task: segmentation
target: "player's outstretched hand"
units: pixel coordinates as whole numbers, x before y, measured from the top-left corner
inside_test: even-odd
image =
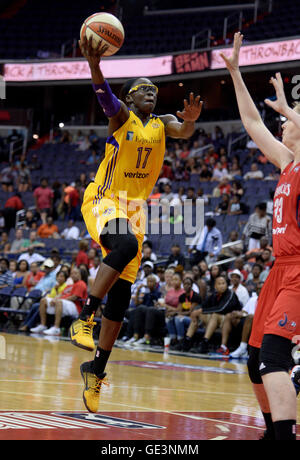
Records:
[[[243,39],[243,35],[239,32],[235,33],[234,38],[233,51],[231,57],[228,57],[223,54],[225,53],[220,53],[220,55],[223,59],[225,62],[227,68],[230,72],[235,71],[239,69],[239,54]]]
[[[83,41],[79,40],[79,44],[82,54],[88,61],[90,65],[95,66],[99,65],[101,58],[107,50],[109,46],[110,45],[103,45],[102,41],[99,41],[98,47],[94,48],[93,49],[92,42],[92,37],[90,37],[88,41],[86,37],[82,40]]]
[[[199,117],[201,113],[203,104],[203,101],[200,100],[200,95],[195,98],[193,93],[190,93],[189,102],[186,98],[184,101],[184,108],[182,112],[178,111],[177,112],[177,116],[184,120],[184,121],[191,122],[195,122]]]
[[[275,78],[271,76],[270,83],[274,86],[276,93],[277,100],[273,101],[269,99],[265,99],[265,103],[279,113],[283,115],[285,115],[287,110],[289,107],[285,96],[284,87],[281,75],[278,71],[275,75]]]

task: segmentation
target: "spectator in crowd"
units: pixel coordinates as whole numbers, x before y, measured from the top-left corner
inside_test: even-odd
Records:
[[[259,203],[256,207],[254,213],[250,215],[249,219],[244,228],[242,238],[248,242],[248,251],[252,251],[254,249],[260,248],[260,241],[261,237],[266,236],[268,240],[271,238],[272,232],[272,222],[270,217],[266,213],[266,203]]]
[[[0,240],[0,253],[6,254],[10,252],[11,245],[9,241],[9,237],[7,232],[2,232]]]
[[[199,177],[200,182],[206,182],[211,181],[213,174],[211,170],[208,165],[204,163],[201,168],[200,170]]]
[[[243,203],[241,203],[241,196],[237,194],[235,196],[234,194],[232,198],[230,201],[228,208],[228,215],[234,215],[247,214],[249,209],[248,206]]]
[[[160,199],[162,196],[158,185],[155,185],[152,192],[147,201],[148,206],[158,206],[160,201]]]
[[[14,194],[14,195],[7,199],[3,210],[2,211],[5,223],[5,229],[9,232],[11,228],[14,228],[16,223],[16,218],[17,212],[23,209],[24,209],[24,205],[22,201],[21,196],[19,192],[18,192]]]
[[[42,224],[38,227],[37,234],[40,238],[44,238],[45,239],[50,238],[54,238],[56,239],[60,237],[59,235],[59,231],[57,225],[54,224],[52,216],[47,216],[46,219],[46,223]]]
[[[247,280],[245,284],[246,287],[250,295],[251,296],[253,292],[255,292],[258,285],[258,284],[262,282],[261,275],[263,271],[263,266],[257,263],[255,263],[252,267],[252,269],[248,276]]]
[[[162,297],[165,297],[169,290],[173,289],[173,274],[175,273],[175,269],[173,268],[167,268],[164,273],[164,281],[162,284],[160,281],[160,288],[162,295]]]
[[[156,262],[157,261],[157,257],[156,255],[152,250],[153,246],[151,241],[149,240],[147,240],[143,242],[142,247],[142,259],[141,263],[143,263],[147,260],[148,261]]]
[[[164,192],[161,197],[161,198],[165,200],[169,200],[168,201],[170,204],[174,197],[174,195],[172,191],[171,185],[167,183],[167,184],[164,185],[163,190],[164,188]]]
[[[210,259],[215,260],[219,254],[222,248],[222,235],[220,231],[216,226],[216,222],[214,219],[208,218],[202,231],[195,236],[189,249],[191,265],[195,265],[209,256]]]
[[[232,182],[231,187],[231,194],[234,195],[239,195],[241,198],[244,194],[244,190],[240,182],[236,180]]]
[[[213,171],[212,180],[213,181],[219,181],[223,179],[224,177],[228,177],[228,170],[221,165],[223,164],[219,161],[218,161]]]
[[[252,163],[251,166],[251,170],[244,175],[244,180],[255,179],[262,180],[264,177],[263,171],[259,170],[258,165],[257,163]]]
[[[222,249],[221,254],[229,258],[234,257],[240,256],[243,252],[243,244],[241,240],[240,239],[240,243],[235,244],[231,246],[226,247]],[[226,243],[233,243],[239,241],[239,236],[237,231],[233,229],[230,233],[228,242]]]
[[[228,194],[223,194],[221,198],[221,200],[218,204],[215,209],[215,212],[218,214],[227,214],[228,212],[230,200],[230,198]]]
[[[231,186],[229,182],[227,175],[220,180],[220,182],[213,190],[212,196],[215,197],[219,197],[223,195],[221,194],[226,194],[230,195],[231,191]]]
[[[29,265],[27,261],[25,260],[21,260],[21,261],[17,263],[17,269],[15,273],[14,274],[14,287],[16,288],[23,287],[24,284],[23,283],[26,276],[28,276],[29,272]]]
[[[22,228],[25,230],[36,230],[38,226],[38,218],[35,213],[31,209],[27,209],[25,215],[25,220]]]
[[[89,268],[88,286],[90,290],[96,277],[98,270],[100,266],[101,261],[100,257],[96,255],[96,256],[94,257],[93,266]]]
[[[87,287],[86,282],[82,280],[82,275],[79,269],[74,268],[71,273],[74,284],[66,287],[62,292],[55,297],[42,299],[40,303],[40,316],[41,322],[37,327],[29,329],[31,332],[38,333],[43,333],[47,335],[60,335],[61,333],[60,327],[61,319],[66,316],[70,316],[72,319],[78,317],[82,307],[82,305],[87,296]],[[55,316],[54,326],[47,329],[47,313]],[[60,277],[65,284],[66,281],[66,276],[62,271]]]
[[[256,287],[256,292],[252,294],[252,295],[243,310],[239,312],[232,312],[232,315],[223,326],[222,335],[224,334],[224,338],[222,338],[222,342],[226,340],[226,336],[230,334],[232,327],[237,327],[242,330],[241,335],[241,341],[239,347],[230,354],[230,358],[248,358],[247,347],[251,332],[254,314],[257,306],[258,298],[260,294],[263,284],[261,281]]]
[[[246,267],[244,261],[243,257],[239,257],[235,259],[234,264],[234,268],[228,270],[228,276],[229,276],[231,272],[235,269],[239,270],[242,274],[245,282],[247,280],[249,273],[247,266],[246,264]]]
[[[67,240],[71,240],[73,239],[77,240],[78,239],[80,235],[80,231],[78,227],[74,224],[74,220],[70,219],[67,226],[63,231],[61,234],[61,237]]]
[[[197,195],[196,200],[199,199],[203,199],[205,204],[208,204],[209,203],[209,199],[208,195],[204,193],[204,191],[202,187],[199,187],[197,191]]]
[[[215,287],[215,293],[209,296],[202,308],[193,311],[191,315],[191,323],[187,332],[183,348],[184,350],[188,350],[191,345],[191,340],[198,328],[199,319],[206,327],[204,336],[199,345],[199,346],[191,350],[197,353],[207,353],[209,350],[209,342],[213,334],[217,328],[222,326],[226,314],[236,310],[241,310],[242,307],[235,293],[229,289],[226,278],[220,275],[216,280]]]
[[[41,242],[37,237],[37,233],[36,230],[32,230],[29,235],[29,239],[27,238],[25,238],[23,244],[21,248],[21,252],[25,252],[27,251],[29,247],[34,247],[34,249],[40,248],[44,248],[45,247],[45,243]]]
[[[88,241],[84,240],[81,240],[79,243],[79,250],[76,256],[76,266],[79,267],[79,265],[84,264],[89,267],[88,248],[89,246]]]
[[[22,253],[17,260],[19,263],[21,260],[25,260],[30,265],[34,262],[41,263],[39,262],[43,262],[47,259],[45,257],[41,255],[36,252],[34,246],[29,246],[27,252]]]
[[[190,316],[192,312],[197,306],[201,306],[202,302],[201,298],[198,294],[194,292],[192,288],[193,284],[193,278],[187,277],[183,280],[184,293],[180,295],[179,300],[178,306],[175,314],[172,319],[168,323],[168,330],[170,338],[173,339],[173,344],[176,338],[178,342],[174,348],[177,350],[182,350],[185,334],[189,326],[191,321]]]
[[[26,287],[27,291],[29,292],[36,287],[36,286],[41,279],[45,276],[45,272],[41,270],[40,269],[39,264],[36,262],[32,262],[30,265],[30,270],[24,278],[22,283],[24,287]]]
[[[154,272],[154,265],[152,261],[147,261],[143,263],[140,278],[142,280],[142,284],[146,285],[146,283],[145,281],[150,274],[152,275],[156,278],[156,282],[159,283],[159,278]]]
[[[0,257],[0,289],[4,288],[5,287],[12,287],[14,283],[14,280],[12,274],[9,269],[9,262],[7,258],[2,257],[1,259]]]
[[[81,202],[81,183],[78,181],[76,181],[74,187],[72,187],[72,189],[68,194],[68,211],[67,215],[69,219],[76,221],[80,220],[80,216],[81,210],[80,212]]]
[[[29,169],[24,162],[21,162],[18,171],[17,188],[20,193],[25,192],[32,189],[31,174]]]
[[[35,189],[33,194],[35,199],[35,204],[37,212],[39,213],[43,222],[46,222],[46,215],[51,215],[53,211],[53,202],[54,194],[53,190],[49,187],[48,178],[42,177],[40,181],[40,186]]]
[[[242,274],[238,269],[234,269],[234,270],[230,272],[229,277],[231,284],[229,288],[230,289],[236,294],[243,308],[245,306],[249,299],[249,295],[248,291],[245,286],[241,283],[245,280]]]
[[[10,259],[9,262],[9,270],[12,274],[13,278],[15,278],[17,272],[18,262],[14,259]]]
[[[215,284],[216,280],[220,275],[221,277],[221,270],[220,265],[212,265],[209,270],[210,274],[210,278],[208,282],[207,281],[207,285],[209,292],[209,294],[211,294],[215,292]]]
[[[142,285],[138,286],[136,293],[135,303],[136,307],[133,318],[134,325],[133,327],[134,331],[133,340],[128,342],[138,346],[144,344],[148,345],[149,344],[154,331],[155,322],[157,315],[164,318],[164,310],[160,310],[156,307],[156,303],[161,297],[161,293],[157,285],[157,279],[152,275],[147,276],[147,277],[147,290],[142,293]]]
[[[166,324],[171,341],[173,346],[177,342],[176,335],[174,331],[175,324],[174,324],[173,320],[176,314],[180,296],[186,292],[182,286],[182,277],[180,273],[173,272],[172,277],[172,282],[171,280],[172,287],[167,292],[163,298],[163,301],[160,301],[161,307],[165,309],[165,318]]]
[[[242,171],[241,167],[239,163],[239,159],[237,157],[233,157],[231,164],[229,165],[228,172],[228,176],[229,180],[233,180],[236,179],[240,180],[242,177]]]
[[[2,190],[6,192],[12,192],[15,188],[18,176],[17,169],[13,164],[11,164],[1,170],[0,175],[0,181],[2,186]]]
[[[183,254],[181,252],[181,248],[179,244],[178,243],[174,243],[171,248],[171,253],[167,261],[167,266],[172,265],[173,265],[176,267],[178,265],[182,266],[184,269],[185,265],[185,258]]]
[[[22,253],[22,249],[24,246],[25,241],[23,237],[23,233],[22,229],[17,229],[15,234],[15,238],[13,241],[11,245],[10,252],[12,254],[18,254]]]

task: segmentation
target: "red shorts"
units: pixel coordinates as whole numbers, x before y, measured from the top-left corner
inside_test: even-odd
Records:
[[[292,340],[296,335],[300,335],[300,256],[283,256],[277,258],[260,293],[254,317],[249,344],[254,347],[260,348],[264,334],[272,334],[281,336]]]

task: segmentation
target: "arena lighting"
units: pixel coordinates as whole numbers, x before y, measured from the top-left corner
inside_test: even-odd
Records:
[[[64,126],[65,126],[63,122],[60,122],[59,124],[59,128],[64,128]]]
[[[37,139],[35,140],[39,139],[39,135],[37,134],[33,134],[32,138],[33,136],[33,139]]]

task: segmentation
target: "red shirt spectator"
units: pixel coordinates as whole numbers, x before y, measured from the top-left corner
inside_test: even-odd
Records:
[[[24,283],[28,291],[32,290],[38,282],[39,280],[45,276],[45,273],[41,271],[37,271],[37,273],[30,272],[26,279]]]
[[[42,179],[41,182],[41,186],[36,188],[33,194],[35,198],[37,210],[52,209],[53,200],[54,194],[53,190],[49,187],[48,188],[48,183],[47,179]]]
[[[11,197],[7,200],[5,204],[5,208],[12,208],[16,210],[17,211],[24,209],[24,206],[21,199],[18,195],[14,195],[16,196]]]
[[[78,266],[82,264],[89,266],[89,259],[87,253],[83,251],[79,251],[77,256],[76,259],[76,265]]]
[[[79,280],[73,284],[66,287],[61,295],[62,300],[71,296],[75,296],[78,298],[74,302],[78,311],[78,313],[80,313],[82,308],[83,302],[87,297],[87,286],[85,282],[81,280]]]

